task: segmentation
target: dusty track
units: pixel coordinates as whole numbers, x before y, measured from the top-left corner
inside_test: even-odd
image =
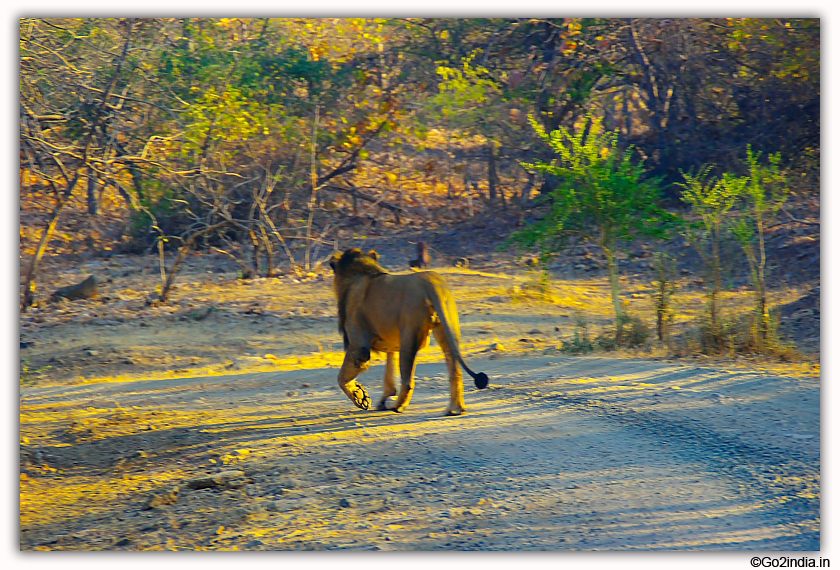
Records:
[[[21,388],[22,479],[21,484],[21,549],[136,549],[579,550],[687,549],[710,550],[817,550],[820,546],[820,485],[819,380],[653,361],[557,356],[516,356],[488,361],[469,359],[471,366],[491,375],[491,389],[466,392],[468,416],[442,418],[449,392],[443,364],[420,364],[415,398],[406,414],[356,411],[337,389],[334,368],[175,379],[96,383],[74,386]],[[235,470],[203,490],[188,488],[199,476]],[[383,367],[377,365],[361,379],[374,394],[379,392]],[[159,505],[144,509],[156,495]]]

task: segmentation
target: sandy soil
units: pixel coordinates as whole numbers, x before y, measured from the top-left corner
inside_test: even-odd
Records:
[[[610,320],[605,281],[599,277],[555,282],[553,304],[516,297],[532,279],[524,269],[494,261],[492,271],[475,263],[470,271],[443,269],[459,303],[464,351],[472,368],[490,374],[490,389],[467,391],[468,415],[444,419],[449,387],[436,345],[421,353],[416,394],[406,414],[357,411],[334,384],[342,355],[329,276],[238,281],[231,272],[198,255],[183,274],[169,306],[145,307],[157,270],[152,260],[126,257],[46,267],[44,288],[66,285],[94,272],[109,279],[97,300],[47,306],[21,317],[21,550],[163,549],[550,550],[815,550],[820,548],[820,397],[818,356],[785,365],[748,360],[662,359],[653,345],[620,358],[569,356],[556,348],[584,318],[593,334]],[[808,287],[780,293],[811,335],[819,329],[819,288]],[[640,314],[650,310],[641,283],[623,281],[628,304]],[[686,287],[681,303],[687,321],[703,306]],[[373,397],[378,396],[382,365],[361,377]]]

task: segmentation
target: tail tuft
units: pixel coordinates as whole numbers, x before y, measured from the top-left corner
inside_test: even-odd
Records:
[[[475,386],[479,389],[483,389],[487,387],[489,383],[488,377],[484,372],[479,372],[474,378]]]

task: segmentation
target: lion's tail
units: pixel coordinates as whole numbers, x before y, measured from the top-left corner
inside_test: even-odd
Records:
[[[487,387],[489,383],[489,377],[483,372],[475,373],[470,369],[461,356],[459,340],[455,335],[450,320],[450,314],[454,312],[456,320],[457,316],[456,309],[450,299],[442,299],[437,290],[430,282],[426,289],[430,301],[433,308],[440,318],[443,329],[453,355],[465,371],[473,378],[475,385],[478,389],[483,389]]]

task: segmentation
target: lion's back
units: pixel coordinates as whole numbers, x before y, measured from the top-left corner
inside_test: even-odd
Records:
[[[400,274],[388,274],[381,290],[399,294],[397,295],[408,296],[412,299],[428,299],[430,291],[433,289],[446,296],[451,294],[448,286],[444,278],[438,273],[434,271],[417,271],[415,272]],[[375,283],[378,279],[374,279],[372,283]],[[379,279],[384,279],[384,276]]]

